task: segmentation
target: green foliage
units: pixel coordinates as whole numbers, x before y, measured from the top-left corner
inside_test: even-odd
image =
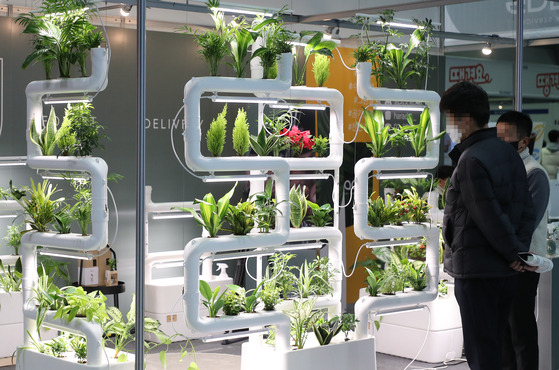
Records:
[[[387,194],[386,204],[382,197],[378,197],[374,200],[368,199],[368,223],[373,227],[381,227],[387,224],[390,224],[398,219],[398,209],[393,204],[390,196]]]
[[[353,55],[356,61],[356,63],[367,62],[371,61],[374,57],[375,55],[371,45],[367,44],[359,46],[357,49],[354,50]]]
[[[223,307],[224,303],[223,296],[225,291],[219,296],[220,286],[217,286],[213,291],[207,282],[203,280],[200,280],[200,293],[203,299],[201,300],[203,305],[207,308],[209,313],[209,317],[217,317],[219,310]]]
[[[348,336],[350,331],[354,331],[356,328],[356,323],[360,321],[356,318],[354,314],[350,313],[343,313],[341,316],[340,321],[342,326],[340,331],[344,332],[345,337],[345,341],[349,340]]]
[[[282,53],[291,53],[291,44],[289,43],[294,37],[292,32],[286,29],[282,18],[283,12],[286,7],[284,7],[271,18],[266,18],[259,16],[254,20],[252,29],[259,32],[262,38],[262,46],[254,52],[260,58],[263,69],[263,79],[273,78],[272,73],[278,58]]]
[[[246,296],[244,291],[236,290],[231,289],[225,292],[223,296],[223,311],[225,315],[234,316],[239,314],[243,307]]]
[[[407,127],[402,127],[400,124],[398,128],[394,127],[392,128],[392,132],[390,135],[389,140],[392,146],[396,148],[397,152],[397,157],[401,157],[401,153],[403,148],[409,140],[409,135]]]
[[[251,147],[257,155],[262,156],[267,156],[271,152],[275,150],[281,143],[283,138],[277,135],[273,134],[266,136],[266,130],[263,126],[257,136],[251,135],[249,139]]]
[[[85,62],[89,50],[99,46],[104,41],[101,33],[90,22],[86,6],[88,2],[81,0],[44,0],[38,13],[33,12],[20,14],[15,22],[23,26],[23,33],[33,35],[32,42],[33,50],[26,58],[22,66],[23,70],[33,63],[42,62],[47,79],[51,79],[51,71],[56,61],[58,66],[60,77],[70,77],[71,69],[73,65],[79,66],[82,77],[86,77],[86,67]]]
[[[65,198],[51,199],[59,190],[52,186],[47,179],[35,185],[32,178],[30,179],[31,183],[29,198],[25,197],[17,201],[22,207],[27,216],[25,222],[29,224],[32,230],[43,232],[48,231],[47,226],[55,220],[54,216],[60,204],[61,204]]]
[[[74,135],[70,132],[71,124],[71,120],[68,113],[72,112],[72,108],[70,104],[68,104],[65,110],[65,114],[62,122],[56,134],[56,143],[58,147],[61,151],[61,155],[65,156],[69,155],[73,155],[73,151],[76,143],[76,139]]]
[[[176,208],[186,212],[190,212],[198,224],[206,229],[211,237],[216,237],[222,225],[225,220],[225,216],[229,208],[230,199],[232,196],[237,185],[236,183],[231,190],[227,193],[216,203],[215,199],[211,193],[207,193],[202,200],[196,199],[195,202],[200,204],[200,215],[193,208],[188,208],[176,207]]]
[[[329,258],[325,256],[326,257],[318,257],[312,262],[311,266],[313,273],[317,278],[313,281],[315,294],[319,295],[323,295],[332,294],[334,290],[330,283],[331,279],[334,277],[335,273],[339,272],[332,264],[329,260]]]
[[[290,207],[290,219],[292,227],[298,228],[301,227],[301,224],[306,215],[308,206],[307,201],[306,190],[306,186],[300,187],[300,185],[296,185],[291,188],[289,193]]]
[[[84,236],[88,235],[88,226],[91,222],[92,198],[91,189],[91,185],[90,181],[85,181],[71,180],[71,184],[74,189],[74,193],[73,197],[76,202],[72,208],[72,214],[74,218],[78,223],[80,228],[81,234]]]
[[[271,271],[270,275],[275,276],[275,281],[281,292],[283,298],[286,299],[288,298],[290,292],[294,291],[294,287],[296,282],[296,278],[292,271],[295,267],[287,265],[289,261],[296,256],[291,253],[276,253],[268,258],[271,265]]]
[[[316,54],[312,67],[313,75],[314,73],[314,78],[318,87],[322,87],[327,79],[329,78],[330,72],[329,68],[330,66],[330,59],[327,55]]]
[[[432,45],[434,27],[431,19],[426,19],[422,21],[415,18],[411,18],[418,27],[418,32],[417,36],[419,40],[419,43],[416,48],[411,67],[415,72],[414,76],[416,80],[416,88],[422,88],[423,82],[426,89],[427,80],[430,70],[434,70],[435,66],[429,63],[429,56]]]
[[[293,303],[293,311],[283,311],[290,317],[291,329],[291,338],[293,339],[295,347],[299,349],[303,348],[308,336],[308,332],[313,326],[316,321],[323,315],[323,311],[313,311],[314,305],[316,301],[316,297],[310,299],[295,300]]]
[[[3,291],[8,293],[13,292],[20,291],[22,282],[22,269],[21,258],[18,258],[14,267],[7,265],[5,267],[0,258],[0,287]]]
[[[372,143],[367,143],[367,147],[370,149],[373,156],[379,158],[386,152],[386,147],[389,140],[389,126],[385,126],[383,112],[375,109],[372,113],[363,107],[363,117],[366,123],[359,126],[368,134],[371,139]]]
[[[245,111],[243,108],[239,108],[232,132],[232,137],[233,147],[238,156],[242,156],[249,151],[250,147],[250,142],[249,125],[247,121],[247,116]]]
[[[67,234],[71,232],[71,224],[74,220],[74,214],[72,210],[69,205],[66,205],[58,211],[54,216],[56,221],[54,224],[55,229],[61,234]]]
[[[64,357],[64,352],[68,352],[69,344],[64,336],[60,336],[54,338],[50,341],[46,343],[45,344],[48,350],[53,356],[61,358]]]
[[[437,140],[444,136],[445,131],[439,133],[436,137],[432,138],[427,138],[431,124],[429,108],[425,107],[421,115],[419,123],[416,125],[413,124],[413,119],[411,115],[412,114],[408,114],[407,119],[409,126],[404,127],[409,130],[408,136],[416,157],[419,157],[425,150],[428,142]]]
[[[248,313],[254,313],[259,302],[261,296],[261,292],[260,288],[264,282],[263,280],[254,290],[248,291],[253,293],[251,295],[247,295],[248,292],[243,288],[236,285],[228,285],[228,288],[234,291],[242,297],[243,310]]]
[[[376,273],[372,271],[368,268],[366,266],[366,270],[368,274],[366,278],[367,285],[366,289],[368,294],[372,296],[377,296],[379,292],[380,287],[383,281],[383,280],[379,273]]]
[[[426,264],[422,261],[416,261],[408,264],[408,281],[412,288],[417,291],[421,291],[426,287],[427,283],[426,273],[425,268],[426,270]]]
[[[263,285],[262,291],[260,297],[264,306],[264,311],[271,311],[275,310],[275,306],[281,301],[281,295],[280,297],[281,291],[277,286],[276,280],[271,280],[271,281],[267,279],[269,275],[269,270],[267,267],[267,274],[266,279]]]
[[[379,292],[385,294],[394,294],[399,291],[404,291],[404,289],[408,280],[408,266],[409,264],[407,259],[402,259],[395,253],[391,253],[390,260],[387,265],[384,271],[382,281],[380,285]]]
[[[329,344],[334,336],[336,336],[342,329],[342,324],[339,317],[336,316],[327,321],[322,318],[318,320],[314,323],[312,327],[318,342],[321,346]]]
[[[226,103],[221,113],[211,122],[210,127],[206,134],[207,147],[211,154],[215,157],[221,156],[225,143],[227,122],[226,117],[227,109],[227,105]]]
[[[275,217],[276,211],[280,212],[277,208],[278,205],[272,197],[273,184],[274,184],[272,180],[267,180],[265,187],[264,192],[254,194],[254,204],[257,210],[257,219],[258,227],[261,233],[268,233],[270,229],[275,228]]]
[[[313,266],[312,266],[305,260],[301,266],[296,268],[300,272],[296,278],[296,286],[298,294],[300,298],[307,298],[311,295],[315,294],[317,289],[315,282],[319,278],[314,272]]]
[[[98,148],[104,150],[104,146],[100,144],[100,138],[107,138],[99,132],[103,128],[92,115],[91,111],[94,109],[91,103],[78,103],[73,105],[65,111],[65,117],[70,121],[67,134],[61,138],[63,142],[70,144],[62,149],[63,152],[72,153],[77,156],[90,156],[94,150]],[[66,137],[68,136],[74,137],[72,139]]]
[[[254,204],[249,201],[239,202],[236,206],[230,205],[227,213],[224,217],[231,226],[231,230],[234,235],[246,235],[254,228],[255,224],[255,220],[257,216],[257,210]]]
[[[233,61],[233,63],[226,63],[233,68],[236,73],[236,77],[240,78],[244,76],[244,71],[250,60],[259,55],[255,53],[251,54],[247,60],[249,46],[252,45],[258,36],[258,33],[252,31],[246,28],[244,21],[237,25],[232,32],[232,37],[229,43],[229,51]]]
[[[307,201],[307,205],[311,208],[312,214],[308,219],[314,226],[319,227],[323,227],[327,226],[331,224],[332,218],[329,214],[333,211],[331,204],[327,203],[320,206],[317,204],[308,200]]]
[[[439,281],[438,290],[440,296],[446,296],[448,293],[448,287],[446,284],[447,281],[443,279]]]
[[[86,363],[87,359],[87,343],[85,339],[85,338],[79,336],[75,336],[70,340],[70,345],[72,349],[75,353],[75,357],[78,359],[78,363]]]
[[[19,254],[19,248],[21,245],[21,224],[16,224],[14,225],[9,225],[7,228],[7,233],[5,237],[3,238],[6,242],[6,245],[13,248],[15,256]]]
[[[323,137],[320,135],[314,138],[314,143],[312,147],[313,152],[314,152],[320,157],[326,157],[329,150],[329,140],[327,137]]]
[[[412,190],[406,189],[404,191],[404,200],[407,204],[406,211],[407,209],[407,219],[412,222],[419,223],[428,221],[427,217],[430,207],[428,204],[427,200],[420,197],[415,188],[410,189]]]
[[[100,323],[108,319],[105,303],[106,298],[102,293],[95,291],[88,293],[81,287],[68,286],[61,289],[61,296],[64,304],[57,308],[54,319],[63,319],[70,323],[76,316],[81,317],[85,317],[87,321],[94,321]]]
[[[304,54],[305,60],[300,69],[297,62],[297,58],[294,58],[294,64],[293,62],[294,72],[293,74],[296,86],[304,85],[305,74],[306,68],[310,55],[317,54],[325,55],[333,59],[332,50],[336,47],[336,43],[332,41],[322,41],[323,36],[323,32],[307,31],[302,31],[299,35],[299,41],[302,41],[303,37],[312,35],[310,39],[306,44],[304,48]]]
[[[42,154],[46,156],[50,156],[54,154],[54,150],[56,146],[57,129],[56,124],[56,115],[53,107],[51,105],[51,108],[47,122],[46,126],[39,131],[36,124],[34,115],[31,121],[30,128],[30,137],[31,141],[40,147]]]

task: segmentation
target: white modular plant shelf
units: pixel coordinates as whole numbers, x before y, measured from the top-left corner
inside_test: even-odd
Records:
[[[268,370],[337,370],[341,369],[364,370],[376,369],[375,338],[355,339],[345,342],[341,333],[335,337],[329,345],[319,346],[312,332],[311,332],[303,349],[293,349],[289,351],[282,351],[274,350],[274,347],[266,344],[261,340],[252,340],[242,345],[242,353],[241,370],[260,370],[264,368]]]
[[[19,348],[17,355],[17,359],[16,370],[22,370],[26,369],[71,370],[81,369],[84,370],[104,370],[108,369],[123,370],[133,370],[135,367],[135,359],[133,354],[127,354],[128,359],[124,362],[120,362],[114,358],[114,350],[110,348],[105,349],[105,357],[101,363],[95,364],[86,363],[84,364],[78,363],[72,351],[65,354],[68,356],[61,358],[55,357],[50,354],[41,353],[34,349],[27,349]]]
[[[13,292],[7,293],[0,290],[0,358],[8,357],[12,355],[17,348],[19,346],[23,344],[23,336],[24,332],[23,327],[23,299],[22,292]]]

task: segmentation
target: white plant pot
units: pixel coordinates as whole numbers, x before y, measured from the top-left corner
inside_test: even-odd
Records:
[[[98,366],[94,366],[87,364],[82,364],[78,363],[72,352],[69,352],[67,357],[62,358],[58,358],[48,354],[40,353],[34,349],[25,349],[20,347],[18,351],[16,369],[19,370],[43,369],[70,370],[78,369],[97,370],[108,369],[129,370],[133,370],[135,365],[134,355],[127,353],[128,359],[126,362],[118,362],[118,360],[113,358],[114,356],[114,350],[109,348],[105,348],[108,364],[106,362]]]
[[[23,311],[22,306],[23,300],[21,292],[13,292],[7,293],[2,291],[0,294],[0,334],[0,358],[9,357],[14,353],[18,346],[22,345],[24,340],[23,335]]]

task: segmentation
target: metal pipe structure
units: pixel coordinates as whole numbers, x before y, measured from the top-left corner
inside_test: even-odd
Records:
[[[145,293],[145,263],[144,259],[145,253],[145,152],[146,79],[146,0],[137,0],[137,126],[137,188],[136,211],[136,329],[136,336],[135,351],[136,357],[135,366],[136,370],[144,370],[144,329],[145,303],[144,299]]]
[[[515,85],[515,110],[522,112],[522,85],[523,51],[523,22],[524,16],[523,12],[524,6],[523,1],[517,1],[517,15],[516,19],[517,23],[516,42],[516,54]]]

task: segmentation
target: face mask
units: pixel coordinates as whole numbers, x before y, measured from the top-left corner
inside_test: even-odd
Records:
[[[461,141],[461,137],[462,135],[459,130],[457,125],[447,125],[446,132],[450,137],[452,141],[456,144],[457,144]]]

